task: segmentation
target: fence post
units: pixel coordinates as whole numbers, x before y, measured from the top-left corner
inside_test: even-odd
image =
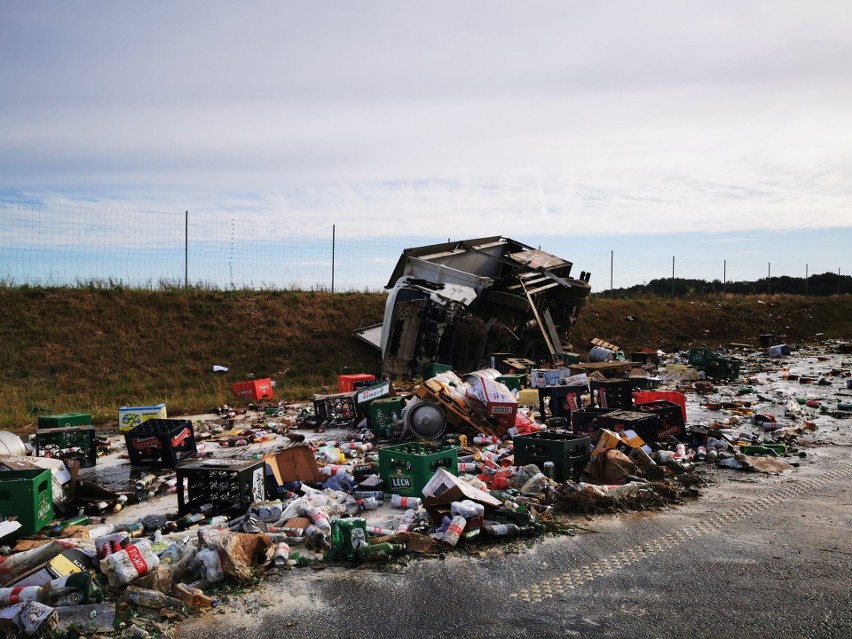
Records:
[[[810,265],[806,264],[805,285],[805,296],[809,295],[808,294],[808,279],[809,275],[808,272],[809,266]]]
[[[333,224],[332,231],[332,252],[331,285],[331,292],[334,293],[335,275],[335,259],[336,237],[336,226],[337,225]]]
[[[672,297],[674,300],[675,294],[675,256],[673,256],[672,261]]]
[[[189,288],[188,279],[188,209],[185,213],[185,288]]]
[[[726,260],[723,260],[723,297],[726,293]]]
[[[614,297],[614,250],[611,250],[611,254],[610,283],[610,293],[611,297]]]
[[[767,294],[771,296],[771,262],[769,262],[768,265],[767,287]]]

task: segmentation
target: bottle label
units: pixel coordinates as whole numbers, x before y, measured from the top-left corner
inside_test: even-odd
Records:
[[[124,550],[127,555],[129,560],[140,577],[148,573],[148,565],[144,558],[136,546],[132,545],[128,545]]]

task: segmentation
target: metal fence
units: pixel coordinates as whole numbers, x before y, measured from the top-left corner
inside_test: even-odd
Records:
[[[110,282],[130,287],[157,288],[191,285],[218,288],[315,289],[341,291],[383,289],[403,248],[448,241],[448,236],[384,236],[355,223],[315,225],[274,220],[263,214],[239,213],[148,212],[0,201],[0,278],[8,285],[60,286]],[[576,275],[582,270],[591,272],[594,292],[628,287],[660,279],[717,280],[724,286],[729,282],[763,280],[761,292],[772,292],[772,282],[781,277],[803,278],[801,294],[806,292],[806,275],[839,271],[836,266],[787,263],[745,263],[728,260],[697,260],[675,255],[633,255],[610,250],[580,251],[575,237],[528,238],[517,239],[573,261]],[[838,292],[852,292],[850,286],[838,279]]]

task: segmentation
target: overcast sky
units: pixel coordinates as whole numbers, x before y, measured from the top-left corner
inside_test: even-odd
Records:
[[[447,236],[574,234],[601,235],[705,231],[719,234],[822,228],[833,237],[852,237],[852,18],[847,2],[784,0],[595,2],[583,1],[316,1],[33,2],[1,0],[0,13],[0,199],[20,199],[166,211],[187,209],[321,223],[357,219],[381,232],[429,236],[446,221],[455,230]]]

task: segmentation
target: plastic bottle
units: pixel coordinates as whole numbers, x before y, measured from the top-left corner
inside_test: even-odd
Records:
[[[456,546],[460,537],[462,534],[467,523],[466,518],[456,515],[452,520],[446,532],[444,533],[443,540],[452,546]]]
[[[327,514],[317,507],[309,505],[305,507],[306,514],[321,531],[327,536],[331,534],[331,528],[329,519]]]
[[[179,583],[173,587],[173,593],[175,597],[179,599],[184,603],[191,606],[202,607],[208,607],[215,608],[219,603],[218,599],[212,598],[208,596],[199,588],[193,587],[187,584]]]
[[[110,534],[114,532],[116,528],[115,524],[106,523],[93,527],[89,527],[87,531],[89,539],[96,539]]]
[[[327,464],[319,469],[320,473],[328,477],[334,477],[338,472],[345,471],[351,473],[353,469],[352,470],[352,466],[344,464]]]
[[[465,520],[478,518],[484,515],[484,506],[470,500],[451,502],[451,514],[455,516],[462,516]]]
[[[417,497],[409,497],[396,494],[391,495],[391,506],[398,508],[407,509],[409,508],[418,509],[422,506],[422,500]]]
[[[98,560],[103,559],[109,555],[121,550],[130,543],[130,535],[126,532],[116,532],[111,534],[106,535],[95,538],[95,546]]]
[[[351,494],[357,499],[375,498],[380,502],[384,502],[384,493],[380,491],[355,491]]]
[[[28,601],[36,601],[40,603],[45,603],[47,599],[47,594],[48,590],[40,586],[29,586],[25,587],[20,587],[0,588],[0,606],[7,606],[21,602]]]
[[[124,600],[134,605],[139,606],[153,608],[180,608],[184,604],[181,600],[164,594],[158,591],[134,586],[128,586],[124,593]]]
[[[186,545],[186,540],[178,540],[159,554],[160,564],[169,565],[176,563],[180,558]]]
[[[383,528],[379,526],[375,526],[367,525],[366,529],[369,534],[380,536],[386,536],[395,534],[395,530]]]
[[[221,560],[217,551],[212,549],[203,549],[198,552],[196,556],[203,568],[202,576],[210,583],[215,583],[224,580],[224,574],[221,563]]]
[[[396,531],[397,533],[406,532],[410,530],[411,524],[415,521],[417,516],[415,511],[412,509],[408,509],[405,513],[401,519],[401,521]]]
[[[290,550],[289,545],[285,542],[280,542],[276,545],[273,557],[273,562],[275,566],[282,567],[288,565]]]
[[[471,462],[458,462],[458,473],[477,473],[477,467],[475,463]]]

